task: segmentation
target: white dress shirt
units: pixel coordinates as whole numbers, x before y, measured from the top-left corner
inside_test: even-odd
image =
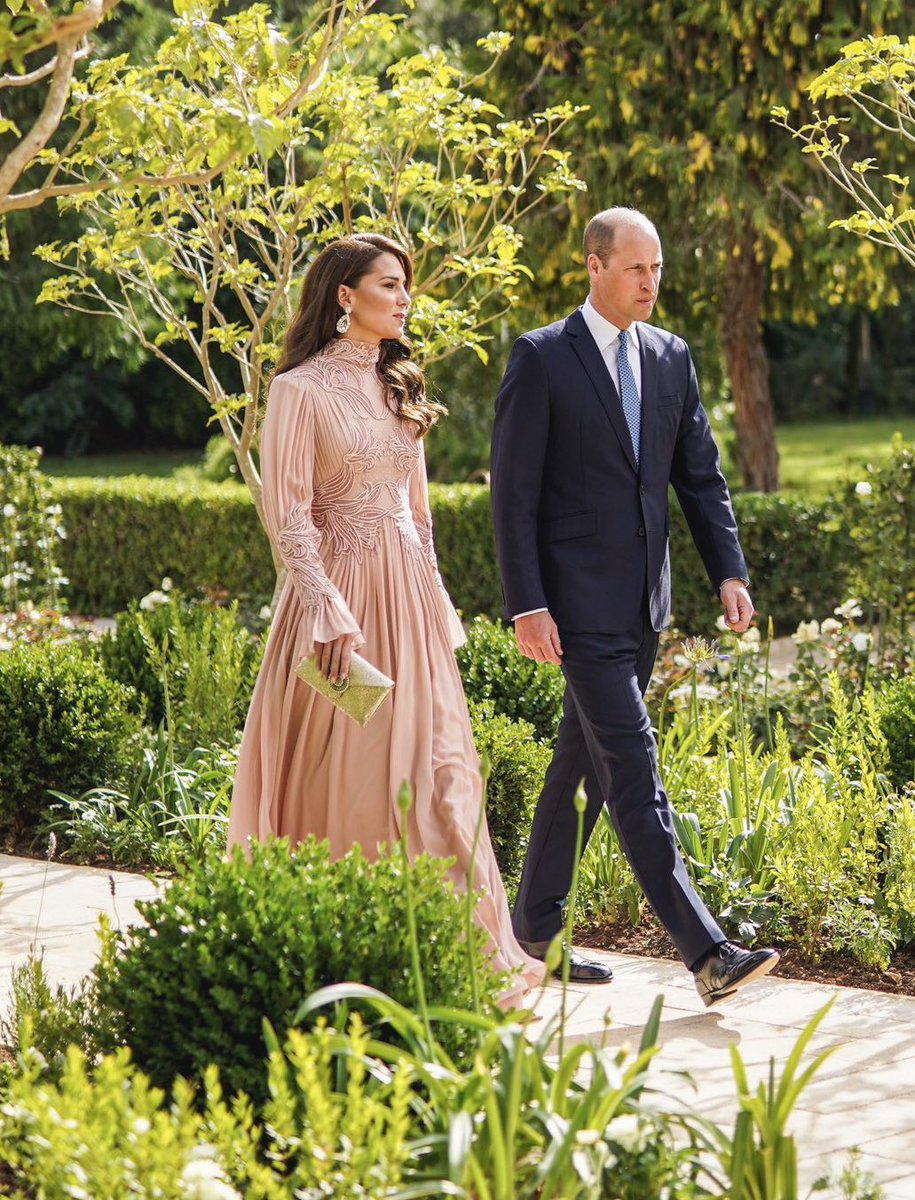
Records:
[[[595,308],[588,296],[581,309],[583,318],[602,356],[619,395],[619,379],[618,358],[620,329],[604,318]],[[638,393],[641,398],[641,368],[639,348],[638,322],[634,322],[628,328],[628,357]]]

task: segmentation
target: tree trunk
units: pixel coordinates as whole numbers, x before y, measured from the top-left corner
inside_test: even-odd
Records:
[[[736,455],[744,486],[751,490],[769,492],[778,490],[779,480],[774,414],[769,387],[768,362],[762,339],[761,314],[766,278],[765,265],[755,259],[753,231],[745,231],[739,246],[740,255],[730,257],[722,284],[720,314],[722,346],[735,407]]]
[[[861,388],[861,310],[857,308],[852,311],[849,323],[847,338],[846,369],[845,389],[846,393],[846,414],[849,419],[857,419],[859,415],[859,403]]]

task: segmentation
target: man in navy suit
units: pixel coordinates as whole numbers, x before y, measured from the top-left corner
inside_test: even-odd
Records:
[[[497,400],[491,466],[494,523],[506,607],[521,653],[537,661],[561,663],[566,682],[564,711],[554,754],[536,811],[514,914],[515,934],[529,952],[540,958],[563,925],[562,908],[571,884],[577,824],[573,798],[582,778],[586,786],[585,843],[605,802],[624,851],[656,915],[664,925],[707,1006],[771,970],[779,958],[774,950],[749,951],[731,944],[694,890],[675,841],[670,808],[659,774],[655,741],[643,697],[655,660],[659,632],[670,620],[668,486],[673,485],[712,584],[720,596],[728,626],[737,633],[747,628],[754,611],[727,484],[699,392],[692,358],[684,340],[647,323],[657,299],[663,255],[656,229],[642,212],[616,207],[596,215],[587,226],[583,244],[591,291],[584,305],[565,319],[523,335],[514,345]],[[571,952],[571,975],[577,981],[608,982],[610,968]]]

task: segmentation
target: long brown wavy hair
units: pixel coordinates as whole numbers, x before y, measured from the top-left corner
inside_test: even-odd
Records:
[[[320,252],[305,274],[298,308],[286,331],[283,350],[274,374],[280,374],[301,364],[337,337],[336,324],[343,312],[336,296],[341,285],[355,287],[381,254],[390,253],[398,259],[404,272],[406,288],[410,288],[413,278],[412,260],[404,248],[385,236],[372,233],[347,235],[331,243]],[[413,347],[406,337],[381,340],[377,369],[383,383],[386,401],[395,413],[418,424],[417,437],[423,437],[446,409],[426,396],[424,375],[420,367],[410,359]]]

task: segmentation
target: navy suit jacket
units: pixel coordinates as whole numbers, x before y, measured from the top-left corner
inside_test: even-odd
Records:
[[[639,323],[642,406],[640,464],[636,465],[631,438],[615,384],[579,309],[565,319],[523,335],[513,347],[496,403],[491,469],[494,524],[507,618],[538,608],[548,608],[561,632],[623,633],[637,621],[647,593],[652,628],[660,631],[671,619],[668,487],[673,485],[714,588],[727,578],[748,576],[727,485],[721,472],[719,454],[700,400],[695,369],[685,341],[654,326]]]

